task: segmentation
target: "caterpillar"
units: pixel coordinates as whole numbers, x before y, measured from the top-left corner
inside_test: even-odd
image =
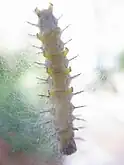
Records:
[[[29,22],[27,22],[34,26],[38,27],[40,32],[36,34],[37,39],[41,41],[42,47],[40,47],[40,50],[42,50],[42,53],[45,59],[45,63],[38,63],[37,61],[37,64],[44,66],[48,75],[48,79],[45,80],[41,78],[41,79],[49,85],[48,94],[45,96],[50,100],[54,110],[54,124],[57,134],[57,136],[59,147],[60,152],[64,155],[70,155],[76,152],[77,148],[75,140],[75,135],[74,131],[79,129],[73,127],[73,122],[76,118],[72,114],[75,108],[79,108],[84,106],[75,107],[71,102],[72,97],[77,94],[78,94],[84,91],[82,91],[75,93],[73,91],[73,87],[69,87],[72,79],[75,78],[81,74],[78,74],[71,77],[70,74],[72,70],[69,66],[69,61],[70,61],[76,58],[78,56],[76,56],[69,60],[67,57],[69,50],[66,46],[65,48],[65,43],[61,40],[61,36],[63,31],[58,25],[59,18],[58,20],[53,14],[53,4],[49,2],[49,6],[48,9],[39,10],[37,7],[35,10],[35,12],[38,17],[38,24],[34,24]],[[43,97],[45,95],[39,95]]]

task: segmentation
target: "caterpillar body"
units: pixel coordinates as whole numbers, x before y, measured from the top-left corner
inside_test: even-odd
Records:
[[[73,120],[75,119],[72,113],[75,108],[71,101],[73,95],[83,92],[83,91],[75,93],[73,93],[73,87],[69,88],[70,83],[72,79],[80,75],[79,73],[78,75],[71,77],[70,75],[71,69],[72,68],[68,66],[69,62],[67,58],[67,53],[68,55],[69,50],[61,39],[62,30],[58,27],[58,20],[53,14],[53,4],[50,3],[48,9],[44,9],[40,11],[37,7],[35,10],[36,15],[37,13],[38,19],[38,24],[35,26],[39,27],[40,33],[37,33],[37,37],[42,43],[43,56],[45,57],[45,63],[44,65],[48,74],[48,79],[45,81],[49,84],[49,88],[47,97],[49,97],[53,106],[54,112],[54,123],[56,130],[57,134],[57,138],[59,142],[59,147],[62,154],[66,155],[70,155],[76,152],[77,150],[76,143],[74,137],[74,132],[75,128],[73,126]],[[70,60],[71,60],[75,58],[75,57],[71,59]],[[81,107],[83,106],[79,106],[79,108]]]

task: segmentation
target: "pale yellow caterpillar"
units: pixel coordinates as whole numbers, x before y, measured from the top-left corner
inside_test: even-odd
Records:
[[[66,46],[65,48],[65,44],[61,39],[61,35],[63,31],[58,27],[58,20],[53,14],[53,6],[50,2],[48,9],[41,10],[41,11],[37,8],[35,9],[35,13],[37,14],[39,21],[38,19],[38,24],[31,24],[39,27],[40,32],[36,35],[37,37],[42,43],[43,56],[45,57],[45,62],[44,64],[40,63],[39,64],[44,66],[46,69],[47,74],[48,72],[48,79],[45,80],[41,79],[45,82],[49,84],[48,95],[47,93],[46,97],[50,98],[52,104],[55,112],[53,113],[54,117],[54,123],[58,137],[60,151],[65,155],[71,155],[71,154],[76,152],[77,150],[76,144],[74,138],[74,130],[78,130],[77,129],[73,127],[73,120],[76,119],[72,114],[73,110],[76,108],[84,107],[83,106],[75,107],[71,102],[72,96],[82,92],[84,91],[82,91],[75,93],[73,91],[73,87],[69,87],[71,80],[76,77],[80,75],[81,74],[78,74],[72,77],[70,75],[71,69],[68,65],[71,60],[75,58],[76,58],[76,56],[68,61],[67,56],[69,50]]]

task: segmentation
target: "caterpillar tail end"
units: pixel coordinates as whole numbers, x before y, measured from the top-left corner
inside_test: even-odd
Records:
[[[74,138],[73,138],[69,140],[68,143],[65,144],[61,150],[61,152],[63,155],[67,155],[68,156],[74,154],[77,150],[77,148]]]

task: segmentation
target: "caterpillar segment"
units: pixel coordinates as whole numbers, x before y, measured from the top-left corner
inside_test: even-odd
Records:
[[[84,91],[82,91],[75,93],[73,91],[73,87],[69,87],[71,80],[79,76],[80,74],[70,77],[70,73],[72,69],[68,66],[69,62],[77,57],[78,56],[76,56],[69,60],[67,58],[67,54],[69,53],[69,49],[65,46],[70,40],[68,42],[64,43],[61,39],[61,34],[70,26],[68,25],[65,29],[61,30],[58,26],[58,20],[61,18],[57,19],[53,14],[53,4],[50,3],[48,9],[44,9],[40,11],[37,7],[35,10],[35,12],[38,17],[38,24],[34,24],[27,22],[30,24],[39,27],[40,32],[36,34],[37,39],[41,40],[42,47],[33,46],[36,48],[43,50],[43,52],[42,53],[45,59],[45,64],[43,65],[39,63],[39,65],[41,65],[45,67],[48,75],[48,79],[42,79],[40,80],[46,82],[49,86],[48,95],[40,95],[40,96],[49,98],[53,106],[54,112],[53,114],[54,118],[54,123],[56,130],[57,134],[57,138],[59,142],[59,148],[62,154],[65,155],[70,155],[76,152],[78,150],[77,149],[74,137],[74,131],[79,129],[73,127],[73,122],[76,118],[72,115],[72,112],[77,108],[81,108],[85,106],[83,106],[75,107],[71,102],[72,97],[77,94],[78,94]]]

